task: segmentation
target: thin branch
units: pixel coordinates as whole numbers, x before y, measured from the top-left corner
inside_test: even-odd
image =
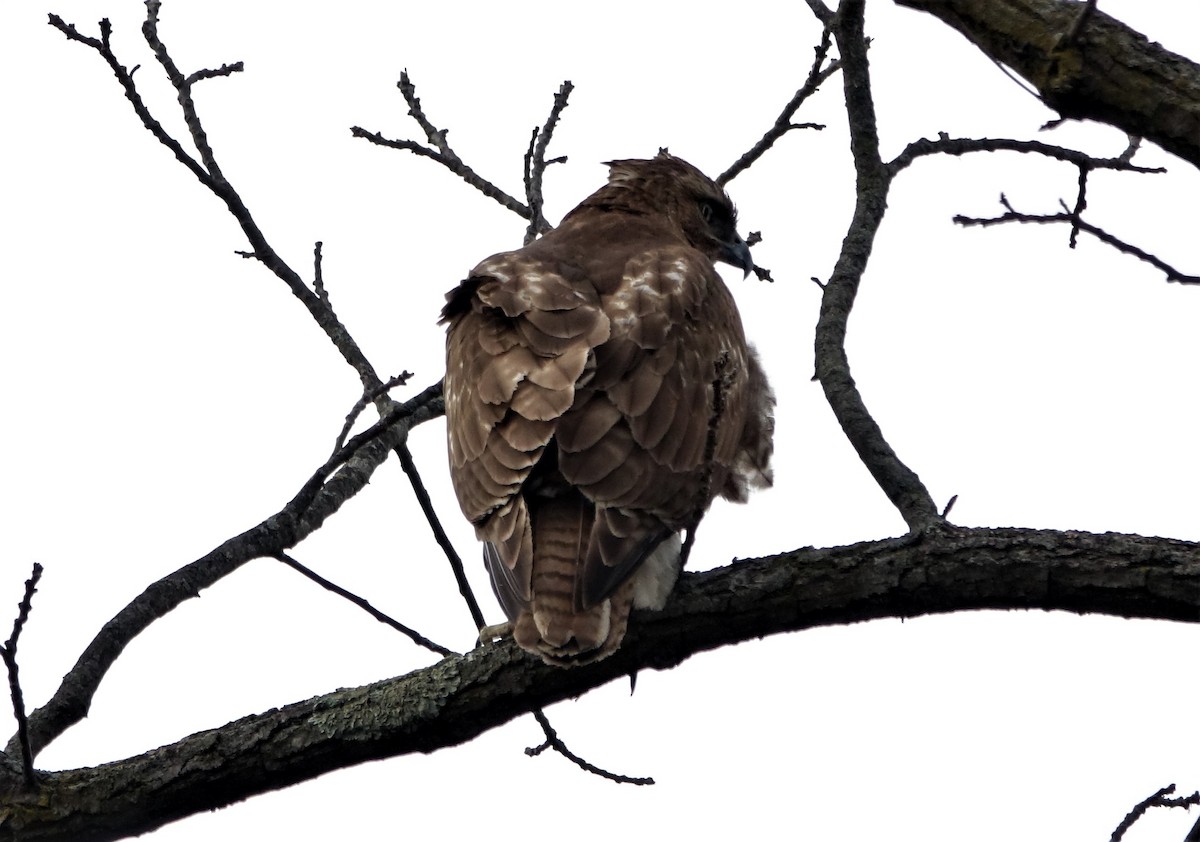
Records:
[[[143,36],[177,92],[177,98],[189,132],[200,155],[201,162],[214,181],[219,184],[227,184],[218,165],[195,107],[191,94],[192,81],[199,78],[196,73],[185,77],[175,64],[158,33],[158,16],[161,6],[161,0],[146,0],[147,16],[142,26]],[[200,71],[200,73],[214,73],[217,71]]]
[[[583,770],[609,780],[622,784],[631,784],[639,786],[654,785],[655,781],[650,777],[632,777],[610,772],[594,765],[574,754],[560,738],[541,709],[536,709],[532,713],[546,735],[546,741],[538,746],[525,749],[526,755],[532,757],[538,756],[549,747],[566,758]]]
[[[1113,832],[1109,842],[1119,842],[1130,828],[1150,809],[1154,807],[1183,808],[1188,810],[1191,806],[1200,805],[1200,791],[1196,792],[1189,796],[1178,798],[1167,797],[1174,793],[1176,788],[1175,784],[1169,784],[1135,806],[1125,817]],[[1186,842],[1192,837],[1190,832]]]
[[[17,652],[19,638],[31,611],[33,596],[43,571],[42,565],[34,562],[30,578],[26,580],[23,598],[19,604],[17,617],[14,621],[10,637],[0,648],[0,654],[7,669],[12,704],[17,726],[16,739],[20,747],[24,780],[26,787],[30,789],[36,788],[37,782],[33,765],[33,753],[30,742],[23,693],[20,685]]]
[[[273,553],[274,558],[295,570],[327,590],[344,598],[364,610],[378,621],[404,634],[417,644],[443,656],[451,656],[459,653],[435,643],[414,630],[373,607],[368,601],[335,584],[316,573],[284,552]]]
[[[1080,165],[1078,169],[1077,194],[1074,208],[1069,211],[1073,219],[1069,239],[1069,248],[1073,249],[1077,246],[1081,215],[1087,206],[1087,185],[1089,169]]]
[[[939,154],[958,156],[978,152],[1008,151],[1029,154],[1036,154],[1090,169],[1146,173],[1166,173],[1165,167],[1143,167],[1130,163],[1133,153],[1128,149],[1117,158],[1098,158],[1076,150],[1031,140],[980,138],[952,138],[942,132],[936,140],[922,138],[908,144],[902,152],[887,165],[890,174],[894,175],[921,157]]]
[[[330,308],[272,248],[238,193],[223,176],[191,97],[191,85],[200,79],[217,75],[221,71],[199,71],[186,77],[176,66],[158,32],[159,0],[147,0],[147,20],[143,23],[143,34],[176,91],[179,104],[193,142],[199,153],[199,162],[187,153],[179,142],[169,135],[147,108],[134,83],[132,73],[117,60],[110,47],[111,25],[107,19],[100,22],[101,39],[82,36],[74,27],[55,15],[49,16],[50,23],[70,39],[95,49],[110,66],[143,125],[216,196],[222,200],[241,228],[252,248],[239,254],[257,259],[287,285],[292,294],[302,303],[348,363],[353,367],[365,389],[375,388],[382,382],[355,341]],[[231,72],[239,64],[222,66]]]
[[[214,189],[212,177],[201,165],[184,150],[181,144],[168,134],[161,124],[152,115],[133,83],[132,72],[123,66],[112,51],[110,43],[112,27],[107,17],[99,22],[101,38],[97,39],[82,35],[73,24],[67,24],[58,15],[49,14],[49,24],[65,35],[68,39],[85,45],[97,51],[113,72],[142,124],[163,145],[209,189]]]
[[[1082,219],[1078,214],[1065,209],[1061,214],[1029,214],[1016,211],[1002,194],[1001,201],[1007,212],[997,217],[981,218],[957,215],[952,218],[954,222],[965,227],[973,226],[982,227],[1010,223],[1032,223],[1037,224],[1068,223],[1073,231],[1084,231],[1123,253],[1131,255],[1163,272],[1167,281],[1185,284],[1200,284],[1200,276],[1186,274],[1152,254],[1122,240],[1102,229]]]
[[[563,111],[567,105],[573,86],[569,79],[562,83],[555,96],[552,108],[543,127],[539,130],[535,130],[530,150],[525,156],[525,186],[528,206],[531,210],[530,221],[524,241],[525,246],[551,227],[543,215],[542,210],[544,203],[542,189],[544,173],[548,164],[564,162],[568,159],[564,156],[547,161],[545,156],[554,131]]]
[[[946,519],[956,503],[958,498],[958,494],[954,494],[949,499],[941,512],[941,517],[944,521]]]
[[[323,242],[317,241],[314,245],[314,280],[313,285],[314,291],[327,308],[332,312],[333,308],[326,288],[324,284],[323,271]]]
[[[352,126],[351,131],[353,137],[367,140],[376,145],[410,152],[434,160],[458,176],[485,195],[495,200],[502,206],[524,219],[530,219],[531,212],[528,206],[477,174],[464,163],[446,157],[436,151],[423,146],[415,141],[390,139],[377,132],[372,132],[357,126]]]
[[[432,501],[416,467],[406,441],[396,445],[395,451],[434,536],[449,562],[461,595],[466,603],[476,629],[483,629],[485,625],[484,617],[466,575],[462,561],[441,524],[433,505]]]
[[[943,523],[930,494],[916,474],[902,462],[867,409],[850,371],[845,345],[848,319],[877,234],[885,213],[892,175],[880,157],[875,114],[871,93],[866,41],[863,29],[863,0],[842,0],[833,32],[841,55],[844,90],[851,135],[851,148],[856,174],[856,207],[832,275],[824,287],[815,340],[816,371],[827,399],[846,436],[873,477],[898,510],[911,532],[922,532]],[[810,6],[823,8],[818,0],[810,0]]]
[[[537,218],[531,208],[480,176],[455,153],[447,140],[448,129],[438,129],[424,113],[414,85],[405,70],[401,74],[397,86],[409,107],[408,113],[421,127],[433,149],[410,140],[394,140],[383,137],[380,133],[368,131],[358,126],[351,127],[352,136],[366,140],[377,145],[407,151],[434,160],[484,194],[524,219],[529,220]]]
[[[186,83],[189,88],[198,82],[207,79],[231,76],[233,74],[244,70],[243,62],[238,61],[231,64],[222,64],[221,67],[214,69],[203,68],[194,72],[187,77]]]
[[[204,556],[151,584],[103,626],[59,685],[52,699],[29,716],[29,741],[34,755],[87,714],[92,698],[109,669],[129,643],[155,621],[248,562],[294,546],[317,529],[347,501],[366,486],[375,469],[384,462],[394,446],[416,425],[444,414],[440,381],[401,406],[383,422],[355,438],[316,472],[283,508],[246,532],[229,539]],[[14,737],[5,750],[14,752],[20,742]]]
[[[815,49],[815,57],[805,81],[785,106],[771,128],[744,154],[716,179],[717,183],[723,186],[747,169],[773,146],[775,142],[791,131],[799,129],[824,129],[824,125],[813,123],[793,123],[792,118],[804,101],[819,89],[820,85],[841,67],[840,59],[825,65],[832,37],[831,22],[825,25],[819,44]]]
[[[338,453],[345,445],[346,438],[357,419],[367,405],[378,400],[392,389],[406,384],[413,374],[407,371],[402,371],[374,389],[364,392],[356,402],[347,415],[342,428],[335,442],[334,454]],[[384,415],[391,409],[383,409],[380,416]],[[389,406],[394,407],[395,403],[389,403]]]

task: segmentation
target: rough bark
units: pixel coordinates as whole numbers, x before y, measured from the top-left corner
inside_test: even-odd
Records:
[[[612,658],[575,671],[552,668],[524,655],[510,642],[479,649],[401,677],[300,702],[189,737],[140,756],[93,768],[42,774],[37,791],[23,791],[20,776],[0,766],[0,840],[106,840],[149,831],[167,822],[368,760],[433,750],[458,744],[519,715],[645,668],[666,669],[701,651],[770,634],[854,621],[975,609],[1038,608],[1195,622],[1200,620],[1200,544],[1124,535],[1006,529],[960,529],[945,527],[912,537],[826,549],[804,549],[685,577],[664,612],[638,616],[624,645]]]
[[[1172,52],[1095,8],[1077,25],[1085,4],[1060,0],[896,0],[896,4],[928,12],[963,34],[988,57],[1013,69],[1036,88],[1044,102],[1065,118],[1091,119],[1112,125],[1134,136],[1146,138],[1192,164],[1200,167],[1200,65]]]

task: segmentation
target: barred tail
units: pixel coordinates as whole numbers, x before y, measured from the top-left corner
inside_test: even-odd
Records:
[[[514,636],[517,644],[551,664],[564,665],[584,664],[607,656],[619,645],[625,633],[632,600],[632,582],[627,582],[608,598],[586,609],[577,609],[577,589],[594,517],[594,506],[580,494],[571,492],[557,497],[540,499],[532,504],[533,536],[532,601],[529,611],[522,612],[515,623]]]

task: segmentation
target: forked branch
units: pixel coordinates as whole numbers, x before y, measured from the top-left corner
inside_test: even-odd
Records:
[[[413,83],[405,69],[397,85],[409,108],[408,113],[418,124],[427,137],[428,147],[412,140],[395,140],[357,126],[351,128],[352,135],[380,146],[402,150],[432,159],[485,195],[524,219],[530,221],[531,229],[541,231],[549,227],[541,214],[540,207],[531,206],[541,200],[541,174],[546,164],[544,156],[559,116],[566,105],[572,86],[569,81],[564,82],[556,96],[550,115],[540,134],[535,132],[526,166],[526,191],[531,204],[522,202],[481,176],[456,153],[447,139],[448,129],[437,127],[426,115]],[[533,163],[541,159],[540,169],[535,170]],[[537,159],[537,148],[542,157]]]
[[[1200,276],[1185,273],[1152,254],[1113,235],[1101,228],[1083,219],[1081,215],[1082,208],[1079,202],[1073,210],[1061,203],[1061,212],[1050,214],[1031,214],[1016,211],[1003,193],[999,200],[1006,212],[996,217],[982,218],[957,215],[952,218],[954,222],[965,227],[975,226],[984,227],[1007,223],[1044,224],[1062,223],[1070,225],[1072,234],[1069,246],[1075,248],[1075,235],[1079,230],[1087,233],[1125,254],[1131,255],[1163,272],[1167,281],[1185,284],[1200,284]]]
[[[904,464],[883,436],[882,430],[868,411],[851,373],[845,343],[848,319],[885,211],[891,176],[881,159],[863,27],[863,0],[842,0],[832,26],[839,50],[851,137],[851,149],[855,167],[857,201],[847,235],[830,279],[824,284],[815,340],[816,373],[827,399],[844,432],[868,470],[902,516],[911,533],[925,532],[943,522],[930,494],[914,471]],[[810,0],[815,12],[824,20],[820,0]]]
[[[802,129],[823,130],[824,125],[816,123],[794,123],[793,117],[802,104],[817,91],[822,83],[841,68],[840,58],[827,62],[832,35],[830,25],[825,25],[820,42],[814,50],[814,59],[805,81],[785,106],[773,124],[758,141],[716,179],[718,184],[725,186],[765,154],[778,140],[791,131]]]

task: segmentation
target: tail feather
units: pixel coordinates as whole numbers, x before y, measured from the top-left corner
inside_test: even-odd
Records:
[[[577,610],[577,590],[579,586],[580,560],[586,553],[594,515],[593,505],[576,492],[542,499],[532,506],[533,530],[532,603],[515,619],[514,638],[520,646],[552,664],[583,664],[603,657],[615,649],[624,636],[632,600],[632,588],[623,586],[609,597],[584,610]]]

